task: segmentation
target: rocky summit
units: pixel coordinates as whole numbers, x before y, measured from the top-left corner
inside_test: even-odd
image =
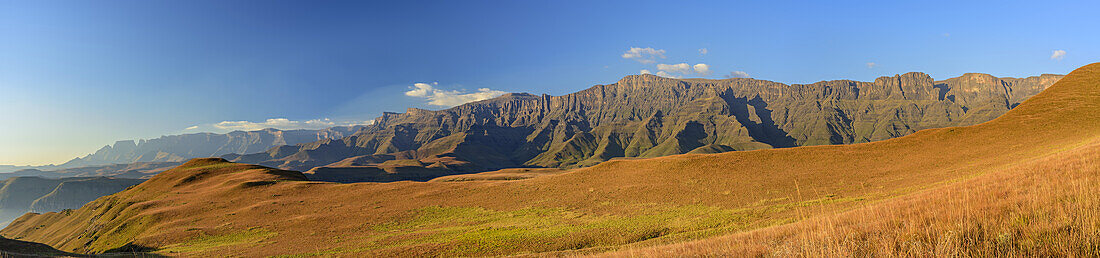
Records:
[[[861,143],[901,137],[923,129],[973,125],[994,119],[1059,80],[1063,76],[1048,74],[1024,78],[1003,78],[974,73],[938,81],[923,73],[913,72],[879,78],[872,82],[837,80],[806,84],[789,84],[746,78],[717,80],[703,79],[674,79],[645,74],[628,76],[612,84],[595,86],[579,92],[561,96],[537,95],[517,93],[437,111],[412,108],[405,113],[386,113],[373,124],[347,137],[273,148],[261,153],[222,156],[233,161],[303,171],[313,179],[346,182],[369,181],[428,180],[435,177],[517,167],[571,168],[589,166],[615,158],[652,157],[691,153],[708,153],[816,145]]]

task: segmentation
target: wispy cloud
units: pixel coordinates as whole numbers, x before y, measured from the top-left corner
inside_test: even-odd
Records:
[[[625,59],[630,59],[634,60],[643,64],[650,64],[655,63],[657,59],[662,59],[666,58],[664,54],[666,51],[662,49],[655,49],[650,47],[644,48],[631,47],[631,48],[620,56]]]
[[[743,71],[733,71],[728,74],[723,76],[723,77],[728,78],[749,78],[750,76],[749,74]]]
[[[671,73],[686,73],[691,72],[692,66],[686,63],[681,63],[677,64],[657,64],[657,68],[659,71],[663,71]]]
[[[702,63],[700,63],[693,66],[693,70],[694,70],[696,74],[698,74],[702,76],[708,76],[712,74],[712,72],[709,67],[709,65]]]
[[[1051,55],[1050,58],[1052,60],[1061,60],[1065,57],[1066,53],[1066,51],[1062,50],[1054,50]]]
[[[271,128],[285,130],[308,129],[323,129],[338,126],[368,125],[373,124],[374,120],[360,121],[336,121],[328,118],[299,121],[282,118],[271,118],[261,122],[243,121],[223,121],[218,123],[197,125],[186,128],[185,131],[253,131]]]
[[[640,70],[640,74],[654,74],[658,76],[670,78],[682,78],[688,76],[696,76],[703,77],[712,75],[714,73],[711,66],[705,63],[697,63],[693,65],[689,63],[685,62],[673,64],[657,63],[656,59],[664,59],[666,51],[662,49],[632,47],[626,52],[622,54],[622,58],[635,60],[643,64],[645,68]],[[709,53],[708,48],[701,48],[697,50],[701,55],[705,55]],[[654,70],[650,69],[657,68]]]
[[[487,88],[480,88],[475,92],[471,93],[467,93],[457,90],[444,90],[436,88],[439,83],[415,83],[405,95],[412,97],[424,98],[428,100],[427,104],[438,106],[450,107],[472,102],[484,100],[496,97],[507,93],[503,91],[493,90]]]
[[[873,68],[877,66],[877,64],[873,62],[869,62],[867,63],[866,64],[867,68]]]
[[[656,74],[657,76],[669,78],[678,78],[676,79],[682,78],[682,76],[673,74],[663,71],[658,71]]]

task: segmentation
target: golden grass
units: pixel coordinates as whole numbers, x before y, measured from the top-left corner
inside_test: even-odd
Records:
[[[209,252],[230,256],[308,255],[341,256],[465,256],[533,254],[564,255],[642,248],[750,231],[757,235],[786,230],[811,223],[774,227],[810,218],[832,228],[846,228],[843,220],[830,214],[926,196],[941,189],[988,189],[996,179],[983,179],[1078,150],[1100,138],[1100,63],[1080,68],[999,119],[975,126],[926,130],[904,137],[872,143],[838,146],[821,146],[709,154],[694,154],[645,159],[608,161],[595,166],[520,180],[477,180],[461,182],[408,182],[343,184],[291,181],[302,174],[247,165],[200,160],[163,173],[130,190],[102,198],[72,212],[25,215],[0,232],[4,237],[46,243],[66,251],[97,253],[129,245],[162,249],[207,235],[223,235],[258,227],[275,233],[260,242],[237,245],[204,245],[202,252],[170,254],[196,257]],[[795,255],[893,254],[921,254],[942,240],[988,245],[972,239],[996,239],[1005,233],[993,225],[961,224],[955,228],[920,228],[940,215],[921,221],[913,214],[888,232],[851,230],[850,238],[826,241],[809,237],[803,239],[819,244],[787,245],[781,237],[771,239],[776,243],[730,242],[727,253]],[[643,254],[665,254],[666,250],[689,252],[688,244],[682,249],[636,249]],[[1026,224],[1036,232],[1022,230],[1021,236],[1042,235],[1047,226]],[[863,215],[868,221],[892,215],[882,212]],[[901,238],[897,245],[878,245]],[[928,236],[912,235],[926,229]],[[962,198],[981,200],[977,194]],[[917,193],[905,199],[891,199]]]
[[[848,212],[816,217],[792,224],[693,242],[630,250],[607,254],[611,256],[722,256],[872,257],[1046,257],[1057,256],[1100,257],[1100,143],[1085,147],[968,180],[902,197]]]

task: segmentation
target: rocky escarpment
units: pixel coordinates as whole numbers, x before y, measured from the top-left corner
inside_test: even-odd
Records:
[[[613,84],[595,86],[579,92],[562,96],[514,94],[437,111],[410,109],[405,113],[386,113],[373,125],[343,139],[329,139],[293,146],[280,146],[262,153],[224,156],[235,161],[303,171],[319,167],[345,167],[341,169],[316,169],[313,174],[320,178],[323,171],[338,171],[342,175],[355,174],[349,167],[393,179],[395,173],[379,174],[381,164],[395,160],[411,160],[440,169],[440,175],[473,172],[512,167],[551,167],[566,168],[593,165],[616,157],[653,157],[686,153],[704,153],[813,145],[861,143],[900,137],[923,129],[970,125],[991,120],[1060,79],[1061,75],[1045,75],[1019,79],[977,74],[937,81],[922,72],[876,78],[874,82],[843,80],[791,85],[747,78],[718,80],[698,79],[672,79],[649,75],[628,76]],[[349,164],[348,159],[360,160],[359,164]]]
[[[164,136],[153,139],[135,141],[131,140],[119,141],[112,145],[106,146],[95,152],[84,157],[74,159],[56,167],[63,168],[72,168],[113,164],[126,164],[140,162],[177,162],[177,164],[192,158],[213,157],[234,153],[250,153],[261,152],[276,146],[289,145],[312,142],[324,139],[338,139],[351,135],[363,127],[360,126],[342,126],[319,130],[290,130],[266,129],[254,131],[236,131],[224,134],[202,133]],[[53,170],[48,167],[43,170]]]

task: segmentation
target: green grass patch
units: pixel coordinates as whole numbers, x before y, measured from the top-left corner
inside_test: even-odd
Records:
[[[358,246],[337,248],[297,256],[329,255],[395,248],[407,248],[418,245],[428,244],[444,246],[444,251],[439,255],[451,256],[504,255],[614,246],[667,237],[679,238],[676,234],[706,230],[713,233],[702,234],[708,237],[725,231],[716,231],[711,229],[738,227],[755,220],[759,215],[746,210],[733,210],[700,205],[661,207],[638,207],[639,214],[629,216],[584,214],[579,212],[558,208],[531,207],[509,211],[497,211],[476,207],[451,207],[433,206],[420,209],[413,216],[390,223],[372,226],[364,237],[353,240]],[[693,239],[700,234],[691,234]]]
[[[261,228],[251,228],[246,230],[226,234],[214,235],[210,235],[202,234],[182,243],[167,246],[163,249],[156,251],[159,253],[166,253],[173,254],[202,252],[217,248],[240,245],[255,244],[278,234]]]

